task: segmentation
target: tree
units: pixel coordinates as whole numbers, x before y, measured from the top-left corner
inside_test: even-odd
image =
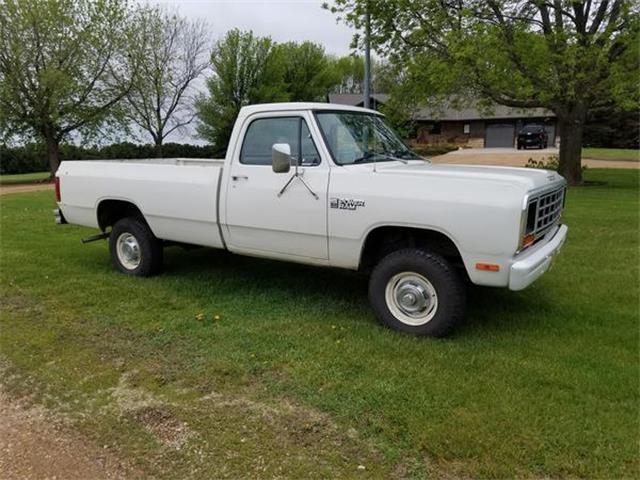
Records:
[[[156,147],[156,154],[161,157],[163,140],[171,133],[184,127],[193,121],[195,116],[193,98],[189,96],[193,83],[209,66],[209,30],[207,24],[202,21],[190,22],[184,18],[157,7],[147,7],[138,11],[135,22],[136,30],[130,49],[130,54],[136,57],[138,67],[134,82],[123,105],[126,118],[150,134]]]
[[[372,2],[365,0],[336,0],[332,10],[345,15],[346,20],[358,28],[362,26],[363,13],[368,9],[371,16],[372,43],[393,62],[406,68],[405,80],[413,85],[404,90],[423,100],[433,95],[467,92],[501,104],[518,108],[541,107],[551,109],[558,118],[561,141],[559,170],[571,184],[581,183],[581,148],[585,121],[589,110],[612,101],[627,109],[638,108],[639,94],[637,86],[640,34],[639,5],[631,0],[400,0],[384,2]]]
[[[290,42],[278,45],[284,62],[284,75],[283,79],[286,85],[289,101],[324,101],[328,92],[340,82],[340,75],[321,46],[312,42],[306,41],[302,43]]]
[[[284,60],[282,56],[282,50],[277,48],[269,37],[255,37],[252,32],[243,32],[236,29],[227,32],[226,36],[216,43],[211,55],[211,61],[214,75],[207,80],[208,97],[200,96],[197,105],[200,122],[198,129],[201,136],[214,144],[217,148],[226,149],[236,117],[243,106],[255,103],[286,101],[288,97],[284,76]]]
[[[341,57],[333,60],[333,67],[336,71],[340,81],[333,89],[335,93],[348,94],[363,93],[364,71],[364,61],[362,57],[350,55],[350,56]]]
[[[72,132],[99,127],[112,112],[112,108],[128,93],[136,66],[126,54],[130,10],[125,0],[99,0],[90,2],[69,0],[5,0],[0,3],[0,122],[2,131],[27,132],[38,135],[46,145],[49,164],[52,174],[57,170],[59,163],[59,143]]]

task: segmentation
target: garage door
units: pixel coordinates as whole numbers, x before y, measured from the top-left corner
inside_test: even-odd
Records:
[[[485,148],[494,148],[498,147],[513,148],[514,144],[515,124],[489,124],[486,128]]]

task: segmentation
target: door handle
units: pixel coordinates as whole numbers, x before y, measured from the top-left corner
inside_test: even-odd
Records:
[[[232,175],[231,178],[233,181],[244,180],[248,180],[248,176],[242,175]]]

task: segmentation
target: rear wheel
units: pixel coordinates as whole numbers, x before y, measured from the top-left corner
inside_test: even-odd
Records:
[[[162,243],[152,232],[144,220],[137,217],[128,217],[118,220],[112,229],[109,239],[111,257],[114,268],[128,275],[141,276],[150,276],[158,274],[162,270],[163,258],[163,250]]]
[[[445,336],[463,319],[465,303],[465,289],[462,279],[452,266],[441,256],[417,249],[403,249],[392,253],[383,258],[373,271],[370,279],[369,290],[369,299],[377,317],[384,324],[393,329],[414,335]]]

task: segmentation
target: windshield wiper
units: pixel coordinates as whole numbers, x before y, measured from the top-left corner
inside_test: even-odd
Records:
[[[411,159],[415,159],[411,152],[403,151],[396,151],[394,152],[386,153],[368,152],[364,154],[364,155],[353,160],[352,164],[364,163],[372,158],[372,157],[377,156],[382,157],[389,160],[395,161],[399,161],[406,164],[408,163],[408,159],[401,156],[402,155],[406,155],[408,152],[411,156]]]
[[[408,160],[397,155],[398,151],[394,152],[381,154],[381,155],[388,159],[396,161],[399,161],[405,164],[408,164]]]
[[[360,157],[357,158],[352,161],[352,164],[362,163],[368,160],[374,156],[375,155],[377,155],[377,153],[370,152],[366,152],[365,154]]]

